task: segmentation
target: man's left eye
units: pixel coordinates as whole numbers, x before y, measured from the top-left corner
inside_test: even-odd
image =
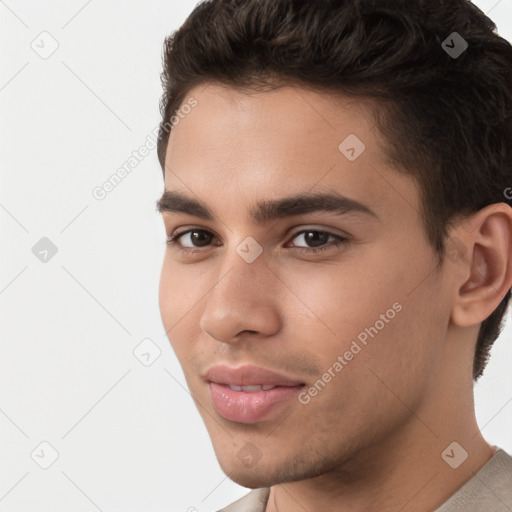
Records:
[[[293,239],[294,239],[302,235],[307,243],[319,244],[324,246],[322,247],[297,247],[298,250],[309,252],[318,252],[322,250],[326,250],[334,246],[335,247],[348,242],[347,238],[324,231],[316,230],[310,230],[303,230],[295,234]],[[329,238],[334,239],[334,243],[328,245],[324,245],[328,242]]]

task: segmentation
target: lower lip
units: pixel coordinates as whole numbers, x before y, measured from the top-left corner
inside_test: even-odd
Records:
[[[295,397],[303,385],[291,387],[277,387],[264,391],[249,392],[232,390],[226,385],[209,382],[209,388],[211,397],[217,411],[224,418],[235,422],[246,423],[255,423],[261,420],[280,404],[283,405],[285,401]]]

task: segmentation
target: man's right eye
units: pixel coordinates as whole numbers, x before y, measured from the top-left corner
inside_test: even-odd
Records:
[[[208,231],[200,229],[190,229],[180,233],[176,233],[167,237],[166,244],[184,252],[193,253],[202,252],[200,247],[208,246],[214,236],[216,236]],[[190,245],[184,246],[181,241],[184,236],[189,236],[189,243]]]

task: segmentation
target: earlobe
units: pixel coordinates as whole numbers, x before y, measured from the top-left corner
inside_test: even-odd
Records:
[[[503,202],[487,206],[475,214],[471,223],[471,230],[458,234],[468,249],[463,261],[458,263],[466,266],[465,276],[457,284],[456,296],[452,311],[451,319],[454,324],[463,327],[474,325],[483,321],[495,310],[512,285],[512,208]]]

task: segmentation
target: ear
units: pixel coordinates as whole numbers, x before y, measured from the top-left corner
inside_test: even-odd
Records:
[[[455,275],[457,288],[451,316],[452,322],[459,326],[469,326],[477,324],[486,319],[497,307],[512,285],[512,208],[504,203],[496,203],[488,206],[478,211],[463,223],[461,229],[457,231],[457,237],[450,237],[448,248],[448,257],[454,265],[461,265]],[[459,258],[453,256],[458,253]]]

